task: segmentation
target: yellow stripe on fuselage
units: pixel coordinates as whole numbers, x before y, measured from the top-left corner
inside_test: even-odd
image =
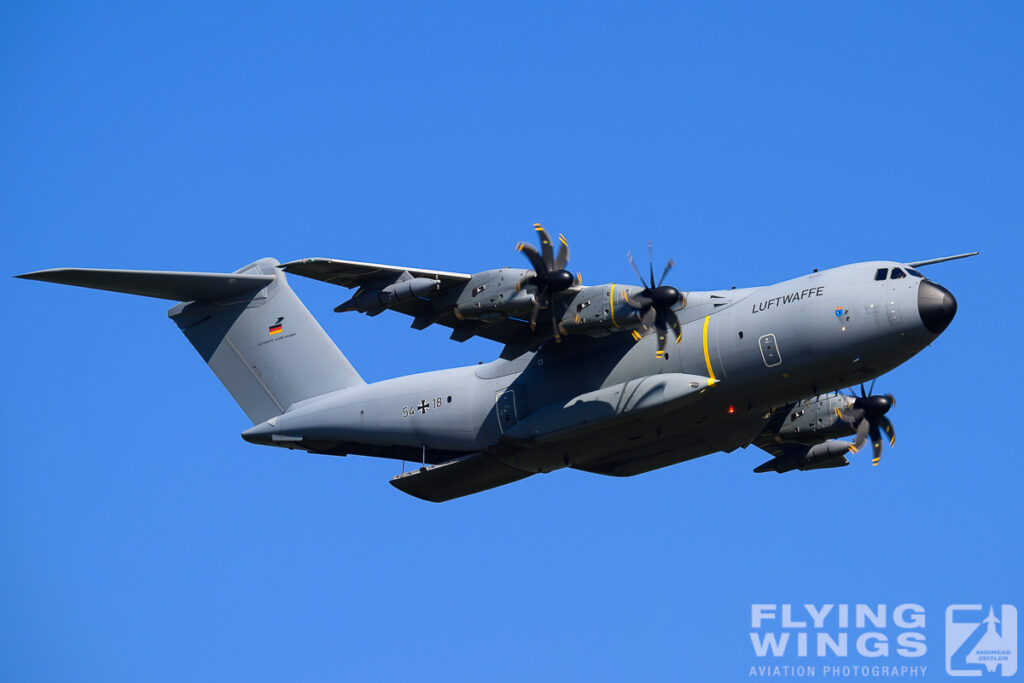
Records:
[[[615,328],[619,328],[620,327],[615,320],[614,303],[614,296],[615,284],[613,283],[610,290],[610,310],[611,320]]]
[[[709,378],[714,382],[716,380],[709,354],[708,339],[708,332],[710,319],[710,315],[705,317],[703,329],[703,351]]]

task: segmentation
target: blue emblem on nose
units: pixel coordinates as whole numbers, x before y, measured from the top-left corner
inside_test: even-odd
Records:
[[[844,310],[842,307],[838,307],[834,309],[836,317],[839,318],[843,316]]]

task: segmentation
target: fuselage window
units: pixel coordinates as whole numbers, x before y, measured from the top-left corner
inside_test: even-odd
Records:
[[[907,271],[910,275],[920,278],[921,278],[925,277],[918,271],[913,269],[908,268]]]
[[[898,279],[905,278],[906,274],[899,268],[893,268],[889,279]]]
[[[887,276],[888,270],[887,268],[881,268],[876,271],[874,279],[877,281],[885,280]]]

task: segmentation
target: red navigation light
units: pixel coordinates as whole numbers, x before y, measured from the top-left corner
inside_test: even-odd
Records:
[[[730,405],[728,408],[727,412],[730,414],[732,414],[736,411],[735,410],[734,406]]]

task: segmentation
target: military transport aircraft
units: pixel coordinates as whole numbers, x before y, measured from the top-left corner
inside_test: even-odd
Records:
[[[709,454],[755,445],[774,456],[754,472],[805,470],[843,466],[870,441],[875,465],[880,461],[883,431],[892,446],[896,432],[886,414],[895,403],[891,395],[873,395],[862,386],[925,349],[950,323],[958,307],[951,292],[920,274],[918,268],[978,253],[906,263],[878,261],[841,266],[763,287],[683,293],[664,282],[673,265],[670,260],[656,280],[652,258],[646,276],[629,257],[641,285],[585,285],[567,269],[570,249],[562,236],[556,246],[541,225],[534,225],[541,248],[518,244],[531,268],[502,268],[469,274],[319,258],[283,263],[265,257],[231,274],[66,268],[33,272],[18,277],[179,301],[168,313],[253,422],[241,437],[252,443],[333,455],[355,454],[412,461],[421,465],[390,480],[399,491],[438,503],[565,467],[612,476],[632,476]],[[356,290],[337,310],[376,315],[389,310],[412,316],[412,328],[446,325],[457,342],[477,335],[505,345],[494,362],[366,383],[288,286],[287,272]],[[839,391],[860,382],[857,394]]]

